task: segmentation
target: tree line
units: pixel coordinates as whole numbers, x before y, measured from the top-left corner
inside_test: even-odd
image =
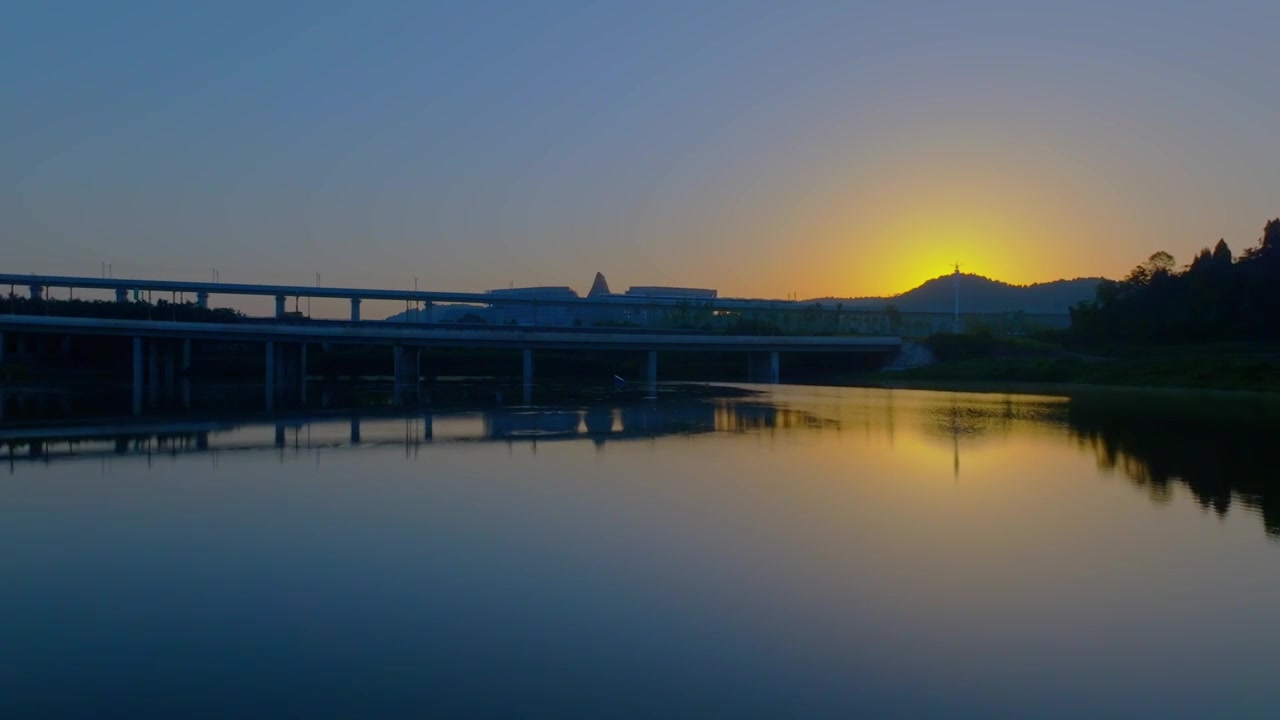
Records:
[[[1238,341],[1280,341],[1280,218],[1267,222],[1259,242],[1236,257],[1224,240],[1201,250],[1190,264],[1178,270],[1174,257],[1165,251],[1157,251],[1120,281],[1102,281],[1094,300],[1071,307],[1071,337],[1082,342],[1156,344]]]

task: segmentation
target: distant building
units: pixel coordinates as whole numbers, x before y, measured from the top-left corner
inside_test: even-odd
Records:
[[[563,326],[572,324],[576,313],[572,303],[579,299],[578,293],[569,287],[544,286],[540,287],[511,288],[491,290],[486,293],[494,297],[528,300],[525,302],[508,302],[491,304],[489,308],[489,318],[492,323],[546,326]]]
[[[633,286],[627,290],[626,295],[631,296],[662,298],[689,299],[708,300],[717,298],[718,293],[716,289],[687,288],[656,286]]]
[[[612,293],[604,274],[597,272],[586,298],[607,303],[579,303],[583,298],[569,286],[545,286],[497,289],[487,291],[487,295],[509,301],[490,303],[480,314],[488,323],[539,326],[553,326],[625,324],[647,325],[664,320],[665,312],[656,312],[648,308],[622,303],[612,307],[611,299],[625,296],[631,299],[684,300],[694,302],[714,300],[719,293],[714,289],[655,286],[633,286],[622,295]]]
[[[602,273],[597,272],[587,297],[594,298],[608,296],[612,294],[606,279]]]

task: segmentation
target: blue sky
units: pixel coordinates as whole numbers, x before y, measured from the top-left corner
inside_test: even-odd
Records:
[[[204,279],[217,267],[223,280],[312,283],[316,272],[335,283],[476,290],[515,284],[569,284],[584,292],[599,269],[617,290],[631,284],[711,285],[730,295],[867,295],[905,290],[960,260],[972,271],[1020,283],[1083,275],[1120,275],[1159,248],[1187,262],[1195,250],[1224,236],[1237,251],[1255,242],[1266,219],[1280,215],[1279,3],[907,3],[730,2],[630,3],[99,3],[21,2],[5,6],[0,40],[0,231],[5,270],[97,275],[108,261],[116,274]]]

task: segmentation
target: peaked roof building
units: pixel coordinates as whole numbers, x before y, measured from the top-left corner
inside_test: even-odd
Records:
[[[597,272],[595,276],[594,281],[587,295],[588,298],[611,295],[612,294],[609,288],[606,278],[601,272]]]

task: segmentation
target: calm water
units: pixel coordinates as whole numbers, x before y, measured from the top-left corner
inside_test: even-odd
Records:
[[[1275,464],[1280,412],[1260,399],[1112,394],[1069,397],[783,387],[749,399],[284,422],[193,419],[181,426],[20,430],[0,424],[6,467],[0,478],[0,717],[359,716],[677,717],[1280,717],[1280,481]]]

